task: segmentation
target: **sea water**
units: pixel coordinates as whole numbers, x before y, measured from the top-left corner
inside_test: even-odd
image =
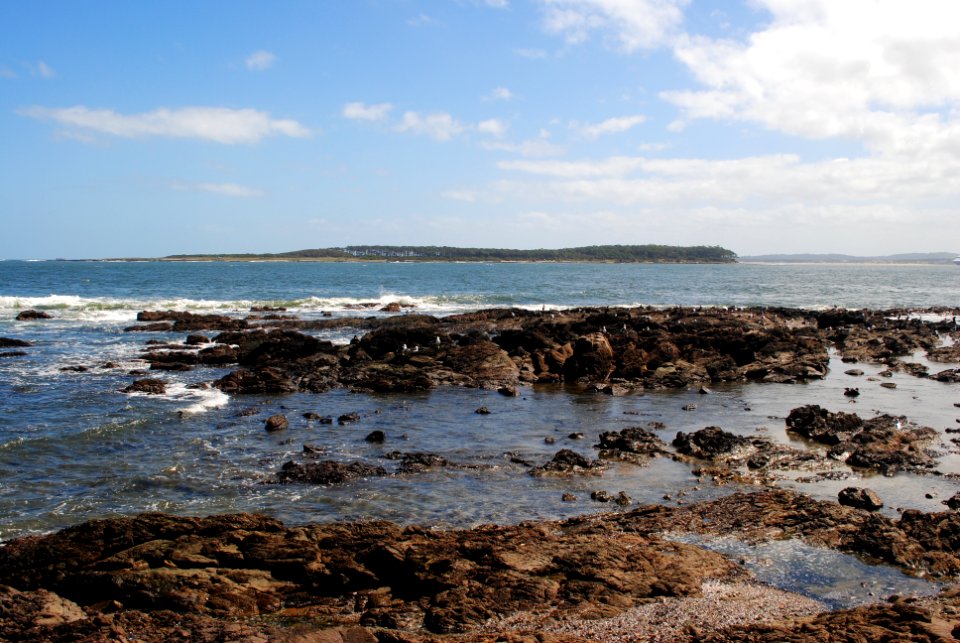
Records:
[[[662,439],[710,426],[796,445],[785,432],[784,419],[793,407],[811,403],[860,414],[893,413],[939,430],[943,439],[938,475],[824,481],[784,480],[781,485],[833,500],[840,488],[853,484],[871,486],[887,501],[886,513],[895,518],[898,509],[943,510],[942,500],[959,490],[960,459],[946,429],[958,426],[960,391],[956,386],[896,373],[894,391],[857,377],[861,395],[855,403],[841,394],[853,382],[835,355],[827,379],[803,384],[718,386],[711,396],[689,391],[640,392],[615,398],[551,386],[524,388],[518,399],[472,389],[442,389],[411,395],[367,395],[338,390],[323,394],[230,397],[216,390],[187,387],[221,377],[230,369],[199,367],[190,372],[153,374],[168,381],[166,396],[122,394],[147,339],[183,342],[185,333],[124,333],[139,311],[174,309],[245,317],[253,306],[284,307],[301,318],[383,316],[376,308],[397,300],[415,312],[440,316],[492,307],[521,307],[537,310],[589,306],[762,306],[875,308],[960,306],[960,269],[952,266],[827,265],[726,265],[178,262],[0,262],[0,336],[32,341],[22,357],[0,357],[0,540],[61,528],[91,518],[158,510],[193,515],[241,511],[263,512],[291,523],[379,518],[445,528],[557,518],[613,509],[589,500],[591,491],[626,492],[635,504],[706,500],[732,491],[698,479],[691,466],[659,458],[644,466],[612,463],[600,477],[536,478],[528,475],[529,464],[542,464],[564,447],[594,458],[598,433],[657,422]],[[385,456],[390,451],[439,453],[454,465],[419,474],[366,479],[339,486],[276,485],[269,482],[285,461],[301,459],[304,444],[324,451],[323,458],[395,467]],[[302,418],[307,412],[335,417],[356,412],[361,419],[349,425],[322,424]],[[263,430],[265,417],[282,412],[292,421],[289,430],[271,435]],[[19,323],[14,316],[28,307],[49,312],[54,319]],[[316,333],[335,342],[348,342],[354,328]],[[374,429],[387,434],[382,446],[363,440]],[[881,369],[859,364],[869,377]],[[62,370],[81,365],[87,372]],[[484,405],[490,415],[473,412]]]

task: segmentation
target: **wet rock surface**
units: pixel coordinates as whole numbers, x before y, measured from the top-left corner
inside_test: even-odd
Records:
[[[453,641],[591,641],[589,620],[616,617],[653,601],[696,599],[707,581],[745,579],[745,572],[722,555],[691,545],[662,539],[661,532],[688,532],[739,537],[749,542],[792,537],[898,566],[911,573],[948,579],[959,572],[960,517],[954,512],[926,514],[907,512],[896,522],[877,514],[784,491],[764,491],[683,507],[645,506],[626,512],[512,526],[483,526],[470,530],[440,531],[383,522],[342,523],[291,528],[264,516],[246,514],[193,518],[157,514],[93,521],[54,534],[10,540],[0,551],[0,636],[17,640],[107,640],[121,635],[146,640],[201,640],[428,641],[441,634]],[[956,635],[960,589],[947,587],[937,598],[899,599],[802,618],[719,629],[685,627],[672,633],[670,640],[752,641],[877,640],[936,641]],[[529,638],[538,629],[491,631],[492,620],[527,611],[581,623],[582,630]]]
[[[704,579],[738,577],[744,572],[718,554],[697,547],[629,533],[588,534],[559,522],[508,527],[488,526],[466,531],[433,531],[378,522],[288,527],[263,516],[239,515],[194,519],[147,513],[138,517],[90,522],[49,536],[14,540],[0,551],[0,582],[15,589],[14,600],[61,604],[61,620],[32,626],[39,635],[96,629],[109,623],[138,617],[161,628],[168,610],[183,615],[182,630],[205,625],[218,630],[246,618],[269,615],[314,622],[315,629],[360,625],[393,635],[467,632],[492,616],[548,606],[564,612],[593,618],[612,615],[660,596],[698,596]],[[5,612],[5,626],[17,616]]]
[[[897,417],[885,414],[866,420],[853,413],[832,413],[816,405],[794,408],[786,419],[787,429],[815,442],[831,446],[829,455],[854,467],[875,470],[885,474],[892,474],[901,471],[921,471],[933,469],[936,461],[927,450],[940,438],[934,429],[912,425],[903,417]]]
[[[445,385],[485,387],[515,392],[519,383],[564,382],[594,387],[598,391],[618,396],[637,388],[674,388],[737,381],[791,382],[824,377],[829,359],[816,313],[789,311],[670,309],[637,308],[633,309],[586,309],[546,313],[515,310],[491,310],[439,318],[412,313],[384,317],[311,320],[251,318],[241,319],[176,311],[144,311],[137,317],[142,324],[129,330],[223,331],[212,339],[218,346],[166,355],[153,351],[144,357],[153,364],[226,365],[235,363],[248,373],[218,382],[225,392],[268,392],[254,382],[263,368],[279,369],[287,382],[280,389],[320,392],[340,387],[377,392],[413,392]],[[307,334],[311,330],[347,327],[361,332],[350,346],[336,346]],[[180,348],[202,347],[195,339]]]

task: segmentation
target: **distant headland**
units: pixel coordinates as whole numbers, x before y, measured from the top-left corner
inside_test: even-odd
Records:
[[[557,249],[529,249],[464,248],[443,246],[402,246],[365,245],[333,248],[308,249],[282,253],[258,254],[214,254],[174,255],[153,259],[139,259],[129,258],[125,260],[196,261],[375,261],[434,262],[595,262],[618,263],[735,263],[738,257],[733,251],[717,246],[617,245],[604,245]]]

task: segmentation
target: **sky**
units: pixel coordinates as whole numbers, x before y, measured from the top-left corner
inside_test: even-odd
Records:
[[[0,2],[0,259],[146,257],[196,253],[267,252],[367,244],[550,248],[603,244],[721,245],[742,255],[821,252],[873,255],[960,250],[960,2],[947,0],[332,0],[159,2],[38,0]]]

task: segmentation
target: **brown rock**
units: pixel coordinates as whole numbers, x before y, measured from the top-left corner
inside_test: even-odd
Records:
[[[132,393],[136,392],[150,394],[161,395],[166,393],[166,385],[164,381],[159,379],[146,378],[137,380],[130,385],[121,390],[121,392],[128,393]]]
[[[288,420],[284,414],[276,414],[269,417],[265,422],[265,430],[268,432],[276,432],[284,430],[288,428],[289,424]]]

